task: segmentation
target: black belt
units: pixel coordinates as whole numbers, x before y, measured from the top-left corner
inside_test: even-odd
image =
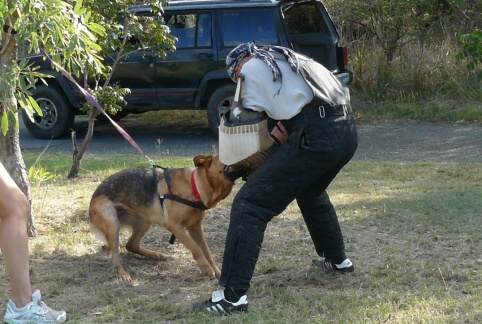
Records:
[[[350,105],[321,105],[310,103],[304,107],[302,112],[307,115],[311,117],[317,117],[322,118],[338,116],[345,116],[351,114],[352,110]]]
[[[299,123],[305,123],[302,121],[307,120],[323,119],[325,118],[339,116],[345,116],[353,113],[350,104],[344,105],[326,105],[318,104],[311,102],[303,107],[302,111],[298,114],[292,118],[288,120],[283,120],[282,122],[286,129],[289,135],[300,127],[304,127]]]

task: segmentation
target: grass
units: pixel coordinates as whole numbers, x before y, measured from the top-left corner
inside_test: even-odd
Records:
[[[482,224],[479,219],[482,212],[482,169],[480,163],[411,163],[353,162],[343,169],[328,191],[337,209],[345,238],[347,253],[357,267],[355,273],[347,275],[333,274],[313,266],[310,261],[317,257],[307,230],[295,202],[269,224],[249,294],[250,310],[248,314],[220,317],[191,312],[190,304],[207,297],[218,288],[216,280],[199,277],[197,267],[188,250],[179,244],[169,245],[169,232],[154,225],[142,241],[150,248],[164,252],[170,256],[167,261],[146,260],[121,250],[122,262],[135,281],[130,284],[118,281],[102,244],[90,233],[87,210],[91,194],[105,176],[123,168],[139,164],[139,158],[126,156],[97,156],[84,161],[80,179],[64,180],[70,164],[70,156],[44,155],[39,163],[60,176],[52,182],[31,183],[38,235],[30,240],[32,285],[43,292],[45,301],[53,307],[66,309],[72,323],[478,323],[482,321],[482,279],[480,251],[482,247]],[[232,199],[241,185],[240,180],[232,194],[209,214],[205,223],[205,231],[215,259],[220,266]],[[192,165],[191,159],[168,158],[160,162],[169,167]],[[9,295],[9,285],[5,282],[0,288],[4,301]],[[36,156],[28,152],[25,157],[28,166],[35,161]],[[120,240],[125,243],[128,234],[124,231]],[[1,266],[2,278],[6,278],[5,270]]]
[[[407,100],[375,102],[367,100],[365,94],[353,90],[352,97],[352,106],[356,117],[358,121],[362,122],[366,121],[371,122],[392,122],[412,120],[424,122],[442,123],[462,123],[460,122],[482,124],[482,109],[481,98],[477,100],[461,102],[446,99],[420,100]],[[192,111],[164,111],[150,112],[137,115],[133,115],[129,117],[158,124],[161,126],[172,125],[176,125],[176,130],[182,131],[189,129],[190,126],[203,127],[209,128],[206,118],[206,112],[202,110],[194,110]]]
[[[358,118],[384,120],[413,120],[431,122],[482,122],[482,92],[481,71],[480,66],[469,73],[465,68],[467,62],[455,60],[456,53],[460,50],[460,43],[458,37],[453,34],[453,30],[449,28],[442,32],[438,33],[432,38],[426,39],[427,43],[416,42],[407,35],[392,61],[387,64],[385,53],[374,39],[369,36],[353,39],[346,35],[347,44],[350,51],[350,68],[354,73],[354,80],[350,87],[353,100],[353,106]]]
[[[478,102],[460,104],[460,103],[449,101],[444,102],[436,100],[432,101],[421,101],[398,103],[394,102],[386,103],[373,103],[355,99],[353,105],[355,108],[355,115],[359,121],[371,121],[369,122],[380,121],[386,122],[393,121],[402,121],[413,120],[422,122],[451,123],[458,123],[462,122],[479,124],[482,123],[482,104]]]

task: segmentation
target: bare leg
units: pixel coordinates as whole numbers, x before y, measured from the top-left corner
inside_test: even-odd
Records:
[[[26,197],[10,176],[2,164],[0,162],[0,245],[4,258],[12,289],[12,300],[19,309],[32,301],[32,293],[29,274],[29,257],[27,227],[28,207],[28,202]]]

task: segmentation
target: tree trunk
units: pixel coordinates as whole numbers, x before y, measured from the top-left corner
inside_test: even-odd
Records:
[[[32,200],[30,190],[30,185],[23,157],[21,153],[19,141],[19,132],[13,126],[15,125],[9,125],[9,129],[5,137],[1,131],[0,134],[0,159],[11,176],[19,187],[26,195],[29,203],[28,228],[28,235],[33,238],[37,234],[34,216],[32,206]],[[3,114],[3,106],[2,111],[0,115]]]
[[[73,146],[73,163],[67,177],[69,179],[77,177],[79,172],[81,163],[83,156],[87,149],[87,148],[91,141],[93,136],[96,108],[93,106],[90,107],[88,126],[88,130],[81,147],[79,151],[77,149],[76,137],[74,133],[72,136]]]
[[[29,202],[28,229],[28,235],[31,237],[36,236],[36,229],[32,206],[32,200],[30,192],[30,186],[25,164],[21,152],[19,140],[19,132],[10,121],[8,128],[8,132],[4,135],[0,130],[0,158],[6,169],[22,191],[25,193]],[[0,75],[5,75],[7,71],[17,59],[17,54],[18,48],[14,38],[3,33],[2,46],[2,53],[0,56]],[[17,108],[17,102],[14,95],[15,89],[14,87],[1,91],[0,96],[3,100],[0,106],[0,117],[10,111],[15,111]],[[16,112],[15,115],[18,121],[18,115]]]

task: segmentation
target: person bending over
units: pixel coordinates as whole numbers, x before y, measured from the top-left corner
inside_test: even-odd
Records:
[[[251,42],[235,47],[226,58],[226,65],[231,78],[236,81],[240,74],[244,77],[240,98],[243,107],[257,111],[264,111],[270,118],[281,121],[288,135],[287,141],[277,147],[249,177],[236,195],[232,205],[219,283],[224,289],[214,292],[209,300],[193,304],[193,309],[223,314],[248,311],[247,295],[268,222],[283,211],[295,199],[308,229],[318,255],[324,259],[312,261],[316,264],[340,272],[354,272],[354,266],[346,255],[342,233],[334,207],[326,190],[339,172],[352,158],[358,146],[358,136],[351,108],[348,88],[340,83],[334,75],[321,65],[302,55],[281,46],[257,46]],[[309,66],[315,66],[316,73],[310,73]]]

